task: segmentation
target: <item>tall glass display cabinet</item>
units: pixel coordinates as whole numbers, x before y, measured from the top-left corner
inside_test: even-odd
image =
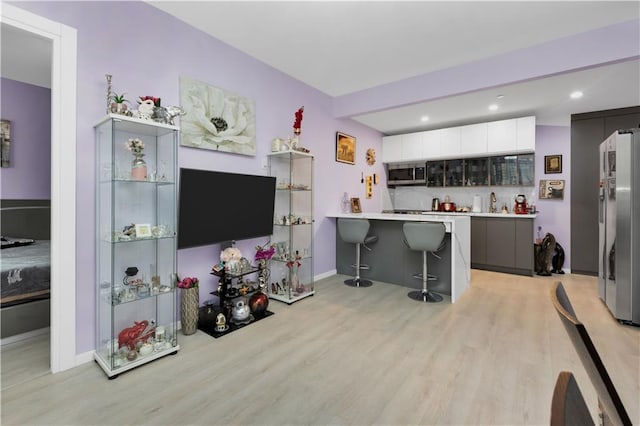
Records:
[[[178,127],[110,113],[95,126],[96,142],[96,228],[97,232],[96,263],[96,344],[95,359],[110,378],[165,355],[176,353],[179,349],[177,341],[177,293],[176,289],[177,247],[176,229],[177,223],[176,190]]]
[[[271,241],[275,248],[275,253],[270,262],[270,278],[268,284],[269,298],[290,304],[314,294],[313,255],[313,201],[312,192],[313,163],[314,157],[310,154],[297,151],[270,152],[269,157],[270,176],[276,176],[276,196],[274,210],[274,231]]]

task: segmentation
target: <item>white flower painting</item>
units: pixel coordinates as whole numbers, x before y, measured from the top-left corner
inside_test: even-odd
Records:
[[[255,137],[255,106],[253,100],[243,97],[209,85],[203,82],[186,77],[180,77],[181,102],[186,114],[181,120],[181,145],[192,147],[254,156],[256,152]]]

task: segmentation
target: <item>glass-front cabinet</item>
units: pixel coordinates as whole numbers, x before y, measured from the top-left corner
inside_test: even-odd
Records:
[[[445,180],[445,161],[441,160],[442,161],[429,161],[426,166],[427,168],[427,186],[432,187],[443,187]]]
[[[270,262],[270,275],[268,285],[269,297],[289,304],[314,294],[313,269],[313,167],[314,157],[307,153],[295,151],[271,152],[269,158],[270,175],[276,177],[276,195],[274,209],[274,229],[271,241],[275,248],[275,253]]]
[[[534,167],[535,161],[534,154],[516,154],[500,156],[431,161],[427,162],[427,186],[432,187],[493,186],[534,186],[535,178]]]
[[[177,339],[176,244],[177,194],[176,183],[178,127],[110,113],[96,125],[96,249],[96,360],[110,378],[130,369],[179,350]]]
[[[489,160],[486,156],[481,158],[475,158],[465,159],[465,182],[466,186],[485,186],[489,185]]]
[[[510,155],[490,157],[490,179],[491,185],[510,185],[533,186],[535,182],[535,172],[534,168],[535,160],[534,154],[520,154],[516,155]]]
[[[445,161],[445,186],[450,187],[455,187],[464,186],[464,159],[457,159],[455,160],[449,160]]]

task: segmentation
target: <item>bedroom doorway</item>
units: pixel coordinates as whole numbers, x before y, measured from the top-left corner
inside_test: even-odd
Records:
[[[51,54],[51,246],[50,311],[50,371],[54,373],[77,366],[76,341],[76,212],[76,117],[77,34],[75,29],[39,16],[12,5],[3,3],[1,10],[1,25],[7,25],[50,41],[52,49]]]
[[[2,266],[1,349],[1,390],[46,374],[50,372],[50,260],[51,140],[51,66],[52,44],[50,40],[4,23],[0,24],[2,92],[1,99],[2,118],[10,133],[9,157],[1,169],[1,235],[9,240],[3,241]],[[11,248],[9,241],[19,238],[34,242],[30,244],[22,242]]]

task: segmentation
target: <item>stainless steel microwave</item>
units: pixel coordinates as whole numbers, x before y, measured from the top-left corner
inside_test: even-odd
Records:
[[[426,166],[425,162],[420,164],[389,164],[388,169],[387,182],[388,186],[409,185],[422,185],[426,184]]]

